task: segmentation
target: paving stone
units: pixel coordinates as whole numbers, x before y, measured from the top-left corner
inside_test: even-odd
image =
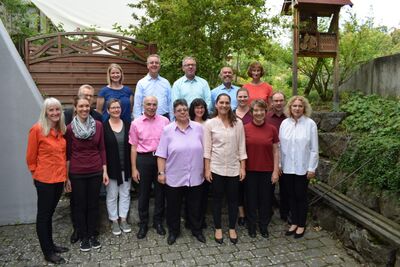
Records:
[[[261,249],[256,249],[252,250],[252,254],[256,257],[269,257],[274,255],[269,249],[265,248],[259,248]]]
[[[308,265],[306,266],[313,267],[317,267],[330,266],[321,258],[308,258],[310,259],[305,259],[304,262]]]
[[[308,249],[304,251],[303,252],[306,258],[322,257],[324,254],[321,250],[317,249]]]
[[[195,258],[195,260],[198,265],[206,265],[215,264],[216,262],[215,258],[211,256],[199,256]]]
[[[266,258],[252,258],[254,259],[249,259],[249,261],[252,267],[253,266],[265,266],[273,264]]]
[[[254,256],[251,251],[246,251],[242,250],[242,251],[235,252],[234,255],[235,258],[241,260],[245,259],[249,259],[254,258]]]
[[[213,255],[218,254],[219,252],[219,250],[215,247],[207,247],[205,248],[199,248],[200,253],[204,256]]]
[[[174,262],[174,266],[180,267],[193,266],[197,266],[196,261],[192,258],[186,258],[184,259],[175,260]]]
[[[339,256],[335,255],[331,255],[323,257],[324,261],[331,265],[332,264],[339,264],[343,263],[342,259]]]
[[[146,256],[142,256],[142,261],[144,264],[151,263],[157,263],[162,261],[162,259],[160,255],[148,255]]]
[[[173,252],[169,253],[161,254],[161,256],[164,262],[165,261],[172,261],[182,259],[181,253],[177,252]]]
[[[306,267],[309,266],[304,263],[305,262],[299,261],[295,261],[297,262],[290,262],[285,265],[288,267]]]
[[[215,257],[217,262],[220,263],[230,262],[236,260],[236,259],[233,253],[229,253],[227,254],[219,254]]]
[[[231,266],[236,266],[240,267],[245,266],[252,266],[250,262],[246,260],[240,260],[231,262],[230,263]]]
[[[269,257],[268,258],[269,261],[273,264],[281,264],[286,263],[290,261],[288,257],[284,254],[280,255],[276,255]]]
[[[104,260],[100,263],[100,267],[105,267],[116,266],[120,266],[121,264],[121,260],[119,259],[115,259],[111,260]]]
[[[302,243],[309,249],[314,248],[318,248],[322,246],[324,246],[324,244],[318,240],[317,239],[313,239],[311,240],[306,240]]]
[[[303,252],[290,252],[286,254],[286,255],[290,261],[300,261],[304,259],[305,257]]]
[[[131,257],[135,257],[142,256],[150,255],[150,249],[148,248],[139,248],[141,249],[136,249],[130,250]]]

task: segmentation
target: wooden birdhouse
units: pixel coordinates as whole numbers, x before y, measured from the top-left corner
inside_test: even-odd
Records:
[[[313,57],[324,58],[329,57],[334,58],[334,98],[339,97],[337,96],[338,78],[339,80],[338,71],[339,39],[339,13],[342,6],[348,5],[352,6],[351,0],[284,0],[281,13],[283,15],[293,15],[293,93],[297,95],[297,61],[298,57]],[[328,29],[319,26],[320,18],[328,18],[330,22]]]

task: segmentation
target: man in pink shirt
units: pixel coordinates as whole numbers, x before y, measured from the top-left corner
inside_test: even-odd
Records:
[[[165,206],[164,195],[164,186],[157,181],[157,158],[155,155],[163,129],[169,122],[168,118],[156,114],[158,103],[157,98],[153,96],[146,96],[143,102],[144,114],[132,122],[129,134],[129,142],[132,146],[131,149],[132,179],[139,184],[139,192],[138,207],[140,222],[140,228],[137,234],[137,239],[143,239],[146,235],[148,230],[149,212],[149,204],[151,185],[154,184],[155,205],[153,219],[153,226],[159,235],[165,235],[166,233],[162,223],[163,222]]]

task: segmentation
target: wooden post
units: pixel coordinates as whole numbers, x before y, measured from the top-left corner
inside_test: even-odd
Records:
[[[337,112],[338,110],[339,112],[339,88],[338,90],[339,84],[340,75],[339,64],[339,51],[340,53],[339,46],[339,24],[338,26],[339,20],[339,10],[336,10],[333,17],[334,26],[334,30],[336,34],[336,55],[334,58],[334,66],[333,95],[333,110]]]
[[[299,37],[298,33],[299,29],[299,21],[298,10],[295,8],[293,8],[293,55],[292,76],[292,95],[297,95],[298,93],[298,54],[297,56],[298,50],[298,45]]]

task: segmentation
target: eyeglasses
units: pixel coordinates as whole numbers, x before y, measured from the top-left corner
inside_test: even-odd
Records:
[[[108,109],[113,110],[118,110],[122,108],[118,106],[114,107],[111,107]]]
[[[147,62],[147,64],[152,65],[160,65],[160,62],[156,61],[150,61],[152,62]]]
[[[184,67],[194,67],[197,65],[195,64],[184,64]]]
[[[178,109],[174,111],[178,113],[184,112],[187,112],[189,110],[186,108],[181,108],[183,109]]]

